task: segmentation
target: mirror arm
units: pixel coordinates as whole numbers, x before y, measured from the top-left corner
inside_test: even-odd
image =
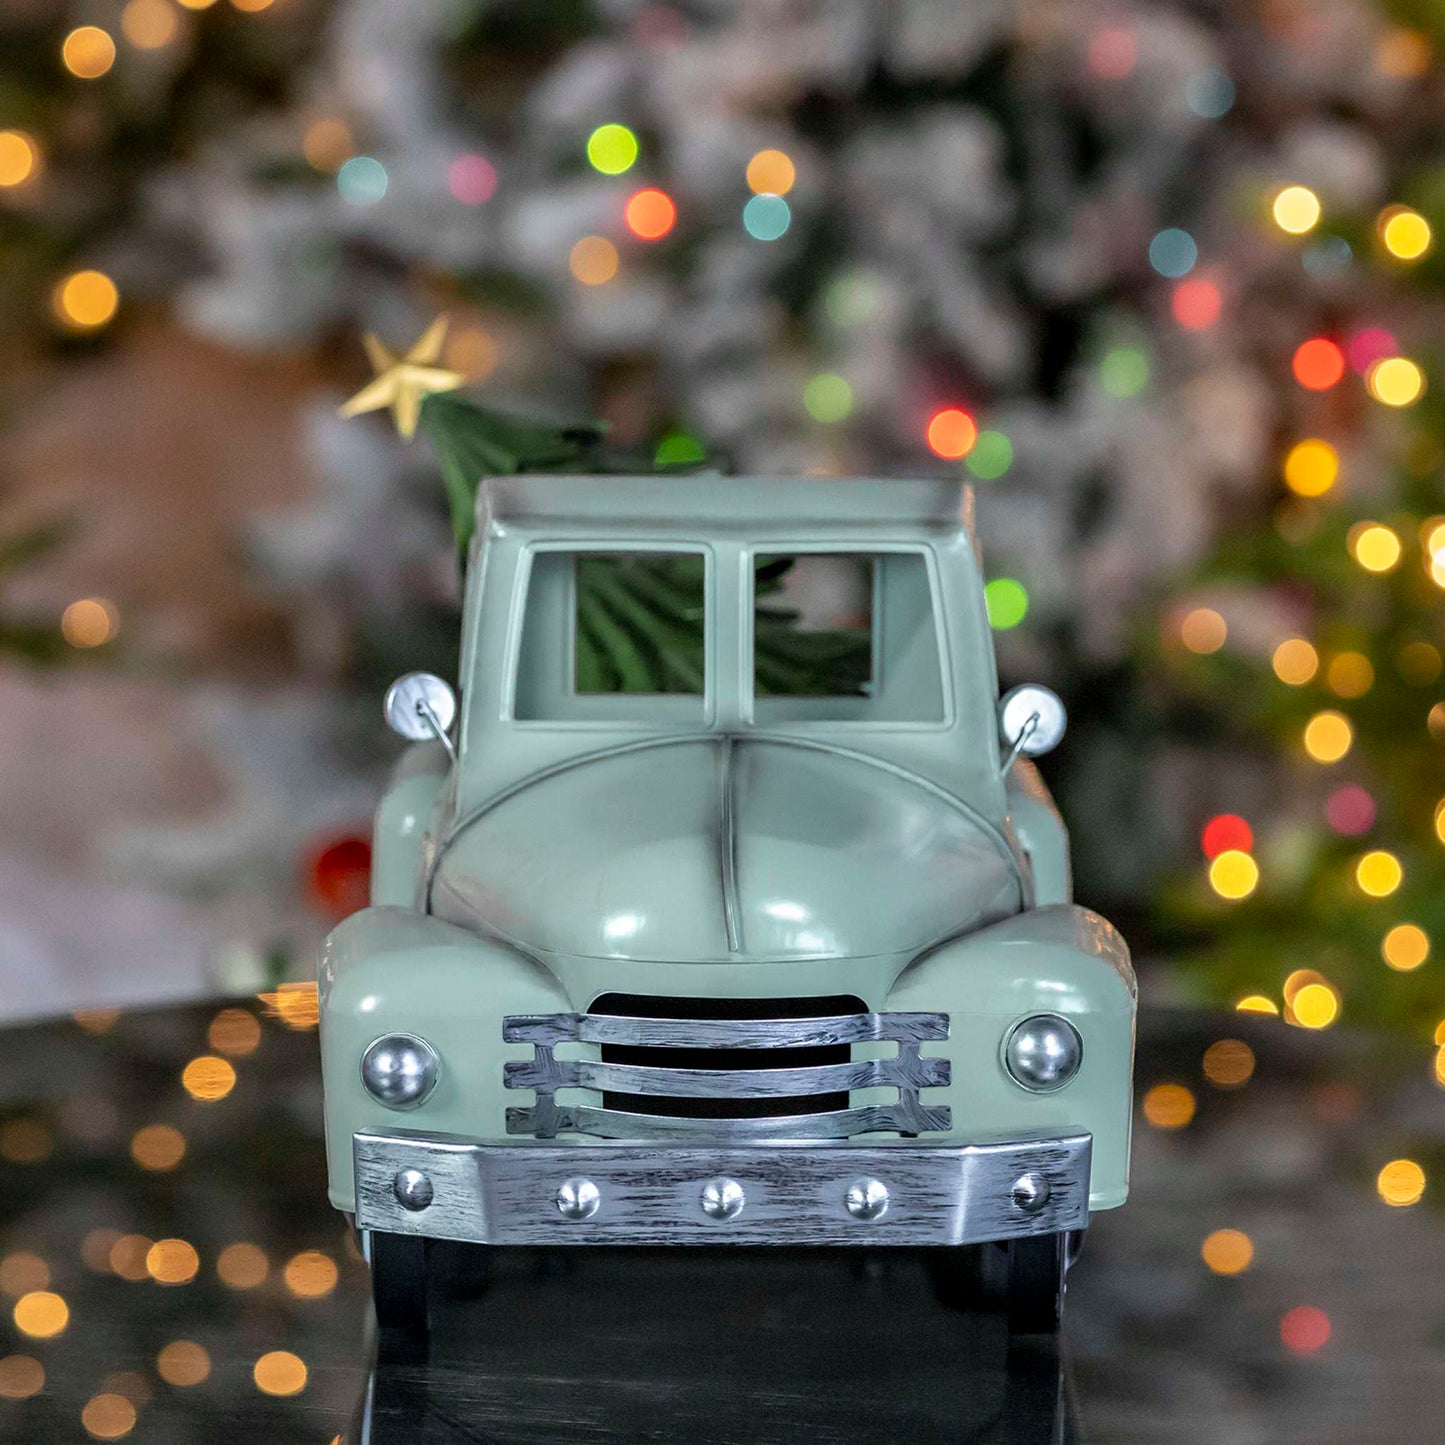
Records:
[[[1024,722],[1016,738],[1001,765],[1000,774],[1005,776],[1023,751],[1028,740],[1039,727],[1041,720],[1040,714],[1035,710]]]
[[[442,744],[452,765],[456,764],[456,752],[452,740],[431,705],[424,699],[419,699],[416,706],[417,713],[429,726],[437,741]]]

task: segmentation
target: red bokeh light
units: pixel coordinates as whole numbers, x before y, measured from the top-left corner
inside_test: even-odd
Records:
[[[967,412],[957,408],[946,408],[935,413],[930,419],[927,429],[927,443],[931,450],[942,459],[959,459],[966,455],[972,448],[977,438],[977,426]]]
[[[372,849],[368,838],[361,835],[342,835],[325,839],[313,848],[307,860],[305,878],[310,901],[323,915],[339,920],[369,904]]]
[[[1400,354],[1399,344],[1393,334],[1382,328],[1366,328],[1355,333],[1348,341],[1347,348],[1350,365],[1358,374],[1364,375],[1377,361]]]
[[[1219,319],[1223,299],[1218,286],[1204,278],[1192,278],[1180,282],[1174,288],[1171,305],[1172,314],[1178,324],[1189,330],[1203,330],[1211,326]]]
[[[1331,794],[1326,804],[1326,816],[1330,825],[1336,832],[1348,836],[1355,836],[1367,832],[1373,825],[1376,815],[1376,805],[1370,794],[1361,785],[1344,785]]]
[[[1279,1327],[1280,1337],[1286,1347],[1298,1353],[1313,1353],[1322,1348],[1329,1340],[1331,1333],[1331,1323],[1327,1314],[1322,1310],[1312,1306],[1298,1306],[1288,1311],[1281,1319]]]
[[[455,199],[468,206],[478,206],[490,199],[495,192],[497,184],[497,174],[495,168],[484,156],[477,154],[463,154],[452,161],[448,169],[448,188]]]
[[[1328,338],[1317,337],[1302,343],[1294,353],[1293,370],[1296,380],[1307,389],[1321,391],[1326,390],[1338,383],[1345,371],[1345,357],[1340,347]]]
[[[1244,818],[1234,814],[1220,814],[1210,819],[1203,828],[1201,835],[1201,846],[1206,857],[1212,859],[1222,852],[1233,850],[1250,852],[1253,846],[1254,838],[1251,826]]]
[[[1102,79],[1111,80],[1122,79],[1132,72],[1137,62],[1137,42],[1132,31],[1120,28],[1109,28],[1100,31],[1092,37],[1088,49],[1088,66],[1092,73]]]
[[[658,240],[672,230],[677,218],[677,210],[674,202],[665,192],[650,188],[636,192],[628,201],[625,214],[626,224],[635,236],[645,240]]]

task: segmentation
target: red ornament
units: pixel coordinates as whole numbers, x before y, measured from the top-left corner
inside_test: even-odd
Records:
[[[337,921],[368,905],[370,896],[370,879],[372,852],[370,839],[363,835],[347,834],[325,838],[310,851],[306,866],[306,884],[310,901],[323,914]]]
[[[1201,835],[1201,846],[1206,857],[1212,859],[1223,852],[1234,850],[1248,853],[1252,850],[1254,838],[1251,827],[1244,818],[1233,814],[1221,814],[1210,819],[1203,828]]]

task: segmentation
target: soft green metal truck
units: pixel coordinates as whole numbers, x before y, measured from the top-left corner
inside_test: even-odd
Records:
[[[376,814],[372,903],[331,933],[319,974],[331,1199],[362,1231],[381,1324],[425,1328],[427,1245],[794,1244],[999,1248],[1014,1329],[1057,1329],[1067,1266],[1091,1214],[1127,1197],[1136,990],[1126,946],[1109,922],[1072,903],[1066,831],[1030,758],[1059,740],[1064,713],[1047,688],[1019,687],[1000,700],[967,488],[950,481],[728,478],[513,476],[483,483],[467,575],[458,706],[445,683],[414,673],[388,695],[392,724],[413,739]]]

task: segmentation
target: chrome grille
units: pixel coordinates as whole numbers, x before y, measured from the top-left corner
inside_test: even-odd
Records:
[[[504,1040],[533,1044],[534,1059],[505,1064],[505,1087],[534,1090],[535,1104],[507,1110],[507,1132],[545,1138],[568,1132],[611,1138],[731,1136],[753,1139],[845,1138],[874,1131],[911,1136],[950,1128],[948,1107],[923,1104],[918,1091],[950,1082],[949,1060],[921,1056],[921,1044],[948,1038],[947,1015],[918,1013],[818,1012],[818,1006],[848,1005],[848,999],[744,1001],[623,998],[615,995],[599,1000],[587,1014],[512,1016],[503,1020]],[[849,1091],[879,1087],[897,1089],[895,1101],[849,1107]],[[895,1041],[897,1055],[880,1059],[851,1059],[852,1044]],[[600,1059],[557,1059],[555,1049],[565,1041],[599,1045]],[[601,1092],[603,1105],[558,1103],[558,1091],[569,1087]]]

